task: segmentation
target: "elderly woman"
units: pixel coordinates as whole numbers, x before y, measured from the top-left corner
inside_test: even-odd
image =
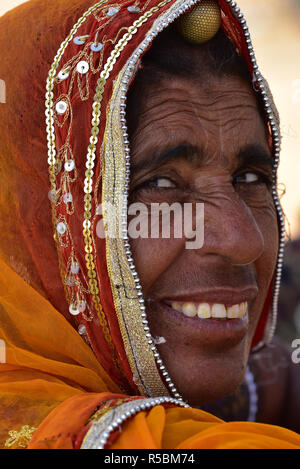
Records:
[[[257,67],[246,23],[235,2],[220,0],[143,0],[139,1],[33,0],[0,19],[0,41],[2,53],[1,77],[6,83],[6,104],[1,105],[1,275],[0,335],[5,353],[0,376],[0,440],[3,447],[60,448],[300,448],[300,436],[286,429],[253,423],[227,423],[200,409],[206,404],[232,393],[243,381],[250,351],[254,351],[271,342],[275,327],[283,245],[283,218],[275,187],[280,145],[278,116],[267,85]],[[175,212],[169,213],[169,236],[163,236],[161,217],[153,221],[152,206],[182,208],[180,221]],[[132,206],[138,204],[143,213],[137,222]],[[178,236],[177,228],[189,223],[191,228]]]

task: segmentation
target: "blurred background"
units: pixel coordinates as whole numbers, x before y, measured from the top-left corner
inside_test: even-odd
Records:
[[[287,219],[287,245],[283,275],[283,285],[280,300],[280,318],[278,328],[278,334],[290,345],[293,339],[300,335],[300,150],[300,30],[299,26],[300,18],[300,0],[238,0],[238,3],[248,22],[260,69],[269,82],[276,103],[280,113],[283,139],[279,179],[281,183],[282,202]],[[24,2],[24,0],[0,0],[0,15]]]

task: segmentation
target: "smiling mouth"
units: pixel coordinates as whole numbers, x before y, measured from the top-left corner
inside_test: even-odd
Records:
[[[169,307],[178,312],[189,318],[210,319],[228,320],[233,319],[245,319],[248,314],[248,302],[242,302],[238,304],[229,305],[225,304],[218,303],[200,302],[186,302],[168,301],[164,301]]]
[[[197,347],[204,347],[208,350],[213,351],[227,350],[242,342],[249,331],[252,307],[258,292],[256,286],[236,289],[230,288],[217,288],[200,292],[186,292],[178,291],[176,297],[166,296],[157,300],[148,300],[147,312],[152,335],[165,337],[166,341],[171,343],[174,339],[178,345],[182,338]]]

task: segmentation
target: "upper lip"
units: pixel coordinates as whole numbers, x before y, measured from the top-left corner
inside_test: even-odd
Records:
[[[203,290],[195,292],[188,292],[172,294],[169,296],[164,295],[164,297],[159,300],[166,303],[173,302],[185,302],[200,303],[204,302],[209,303],[214,303],[225,304],[230,305],[239,304],[243,302],[248,302],[253,301],[256,297],[258,293],[258,286],[249,286],[242,288],[218,287]]]

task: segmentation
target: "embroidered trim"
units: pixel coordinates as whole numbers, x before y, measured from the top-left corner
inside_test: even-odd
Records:
[[[116,219],[104,210],[103,218],[106,235],[107,264],[111,285],[115,308],[128,360],[134,377],[134,381],[142,395],[149,396],[168,396],[173,395],[176,399],[183,400],[163,365],[152,339],[149,327],[146,323],[144,300],[131,254],[127,255],[128,247],[127,217],[128,191],[126,187],[130,163],[130,152],[129,143],[126,132],[126,95],[127,89],[141,56],[156,36],[164,29],[200,0],[191,0],[184,2],[177,0],[170,8],[155,20],[154,24],[132,54],[116,79],[107,117],[102,176],[103,176],[102,197],[105,206],[113,206],[117,215]],[[115,229],[117,237],[108,236]],[[158,5],[167,4],[167,0]]]
[[[158,405],[171,404],[189,409],[189,406],[178,400],[172,398],[160,397],[162,398],[148,399],[140,399],[125,403],[107,413],[99,420],[93,423],[91,428],[88,431],[81,446],[81,449],[104,449],[111,434],[130,418],[142,411],[147,411]]]
[[[5,448],[9,448],[13,449],[13,447],[26,448],[28,445],[31,439],[33,434],[37,429],[37,428],[29,426],[30,425],[26,425],[22,427],[20,431],[12,430],[8,432],[9,436],[5,443]]]
[[[89,424],[90,423],[98,421],[106,414],[116,408],[128,402],[132,402],[134,400],[138,400],[142,398],[137,397],[133,399],[132,397],[128,397],[128,398],[115,399],[111,399],[107,401],[102,402],[96,409],[93,414],[89,419],[87,423]]]

